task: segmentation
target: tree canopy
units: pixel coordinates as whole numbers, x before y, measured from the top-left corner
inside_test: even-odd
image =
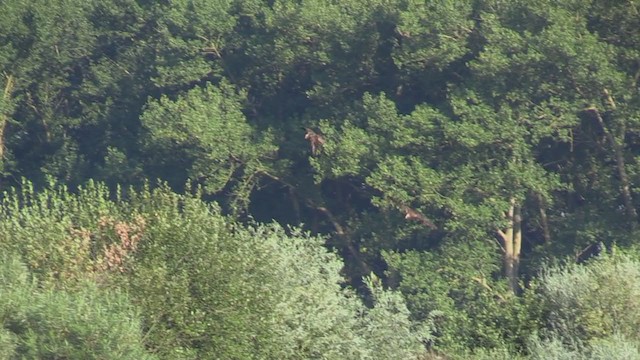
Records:
[[[538,358],[547,346],[562,356],[596,358],[610,349],[637,354],[636,335],[615,315],[596,315],[623,310],[632,320],[637,306],[598,302],[599,293],[585,278],[595,278],[603,287],[636,268],[640,182],[640,3],[637,1],[204,0],[6,1],[0,3],[0,246],[7,254],[5,272],[22,280],[7,289],[19,303],[30,295],[39,301],[5,309],[0,344],[7,343],[7,357],[118,353],[99,308],[126,319],[122,331],[132,339],[117,349],[158,358]],[[71,339],[31,328],[61,315],[61,307],[84,298],[95,309],[51,327],[74,327],[76,337],[103,336],[105,344],[75,342],[53,355],[34,342],[57,344]],[[564,297],[587,290],[577,306]],[[25,329],[11,326],[11,321],[26,322]]]

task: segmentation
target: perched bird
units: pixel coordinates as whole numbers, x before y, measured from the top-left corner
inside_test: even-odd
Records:
[[[430,228],[434,230],[438,228],[437,227],[434,223],[419,212],[405,205],[401,205],[401,210],[405,212],[405,219],[415,221],[417,221]]]
[[[326,141],[324,137],[320,134],[317,133],[310,128],[305,128],[306,133],[305,135],[305,139],[308,140],[311,146],[311,151],[313,156],[314,156],[318,155]]]

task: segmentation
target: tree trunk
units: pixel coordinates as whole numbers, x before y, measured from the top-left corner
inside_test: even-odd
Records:
[[[0,103],[0,164],[4,164],[5,140],[5,131],[8,121],[10,111],[10,107],[12,93],[14,84],[14,80],[12,75],[6,75],[6,82],[3,93],[3,97]]]
[[[542,195],[535,193],[534,195],[537,201],[539,209],[540,220],[540,224],[542,228],[543,233],[544,243],[547,245],[551,243],[551,233],[548,218],[546,211],[546,202]]]
[[[520,205],[516,204],[516,199],[511,199],[511,203],[509,209],[506,214],[508,220],[507,229],[498,229],[504,253],[503,258],[505,275],[509,283],[510,288],[514,293],[518,291],[518,282],[520,255],[522,242],[521,215],[521,210]]]
[[[614,157],[616,162],[616,168],[621,184],[621,193],[626,213],[631,225],[634,227],[637,219],[637,213],[633,203],[629,178],[625,168],[625,163],[623,149],[609,129],[608,129],[600,112],[596,107],[590,107],[587,110],[592,112],[595,116],[598,123],[605,135],[612,148]],[[609,98],[610,105],[615,111],[615,104],[607,91],[604,92]]]

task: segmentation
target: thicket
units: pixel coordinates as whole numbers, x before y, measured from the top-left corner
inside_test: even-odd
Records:
[[[296,229],[285,229],[277,225],[242,225],[220,214],[219,208],[191,196],[178,195],[165,188],[128,193],[127,199],[112,200],[108,189],[102,185],[90,185],[71,195],[63,186],[34,193],[26,183],[21,193],[6,194],[0,213],[0,250],[18,255],[5,260],[2,322],[6,335],[3,340],[15,344],[15,357],[51,357],[90,358],[143,358],[141,354],[151,354],[163,358],[286,359],[319,358],[334,359],[411,358],[423,351],[421,341],[431,335],[428,328],[413,322],[400,294],[383,289],[379,279],[373,278],[369,281],[372,306],[367,307],[350,288],[346,288],[340,272],[342,264],[337,255],[323,248],[323,240]]]
[[[5,254],[0,260],[0,319],[2,326],[0,330],[0,359],[21,359],[25,358],[40,359],[156,359],[145,348],[141,331],[139,313],[122,291],[104,290],[89,281],[83,281],[75,290],[61,289],[42,289],[18,257]]]
[[[0,213],[0,249],[7,255],[3,257],[1,313],[4,358],[34,357],[107,358],[313,358],[394,359],[450,357],[454,358],[513,357],[571,359],[606,358],[632,359],[637,355],[640,324],[640,262],[634,252],[605,254],[584,264],[566,263],[547,266],[519,295],[512,294],[506,281],[483,276],[498,271],[499,259],[491,260],[495,244],[476,249],[466,262],[456,261],[456,254],[471,254],[468,246],[443,244],[439,252],[386,253],[389,284],[400,292],[384,290],[380,279],[373,275],[366,280],[369,306],[344,282],[341,259],[324,247],[324,240],[294,228],[285,229],[278,225],[242,224],[220,213],[220,208],[199,199],[197,195],[179,195],[162,186],[154,190],[128,191],[126,196],[116,196],[103,184],[90,184],[71,194],[64,186],[53,186],[36,193],[26,182],[20,192],[5,193]]]

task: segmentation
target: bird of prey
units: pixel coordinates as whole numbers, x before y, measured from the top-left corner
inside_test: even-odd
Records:
[[[305,128],[306,133],[305,134],[305,139],[310,142],[312,155],[314,156],[318,155],[326,141],[324,137],[310,128]]]
[[[401,205],[401,209],[405,214],[405,219],[415,221],[417,221],[430,228],[434,230],[438,229],[437,228],[437,227],[434,223],[419,212],[405,205]]]

